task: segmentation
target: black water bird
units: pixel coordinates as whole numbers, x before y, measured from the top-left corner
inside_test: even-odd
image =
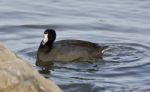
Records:
[[[100,46],[97,44],[92,42],[80,40],[62,40],[54,42],[56,38],[56,33],[54,29],[46,29],[44,33],[44,39],[42,40],[37,52],[37,59],[36,64],[37,66],[46,67],[48,68],[49,67],[55,62],[76,62],[74,61],[83,62],[89,62],[98,61],[96,60],[102,59],[103,53],[106,47],[108,46]]]

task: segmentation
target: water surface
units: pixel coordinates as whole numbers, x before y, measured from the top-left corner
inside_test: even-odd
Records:
[[[86,0],[49,0],[10,0],[12,1],[1,0],[0,7],[0,40],[4,43],[21,58],[30,64],[37,70],[40,69],[35,66],[36,54],[39,44],[42,38],[43,31],[47,28],[54,28],[57,32],[57,40],[68,39],[77,39],[90,41],[95,42],[101,45],[108,45],[109,49],[104,53],[104,58],[101,62],[89,63],[79,63],[61,64],[59,63],[55,64],[54,69],[50,74],[43,75],[54,81],[66,92],[150,92],[150,71],[149,73],[150,65],[150,41],[149,37],[150,33],[150,20],[149,22],[150,16],[150,5],[149,7],[150,1],[148,0],[94,0],[90,1]]]

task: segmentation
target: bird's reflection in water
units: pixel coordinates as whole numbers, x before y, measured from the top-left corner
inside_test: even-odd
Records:
[[[51,65],[49,66],[44,66],[40,67],[39,65],[40,69],[37,71],[45,77],[45,78],[49,78],[51,73],[51,70],[55,69],[53,68],[54,64],[55,63],[51,63]]]

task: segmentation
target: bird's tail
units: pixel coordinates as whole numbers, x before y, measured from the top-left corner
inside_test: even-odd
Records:
[[[103,53],[109,49],[109,46],[105,46],[101,47],[102,49],[101,53],[102,52]]]

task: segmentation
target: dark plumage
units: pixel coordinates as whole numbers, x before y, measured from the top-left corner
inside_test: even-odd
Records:
[[[103,52],[103,50],[107,47],[105,46],[99,46],[98,44],[87,41],[77,40],[62,40],[54,42],[56,38],[56,35],[55,30],[51,29],[46,29],[44,33],[44,38],[41,43],[38,49],[37,56],[37,58],[36,65],[39,66],[49,67],[53,62],[65,62],[82,61],[95,61],[102,58]]]

